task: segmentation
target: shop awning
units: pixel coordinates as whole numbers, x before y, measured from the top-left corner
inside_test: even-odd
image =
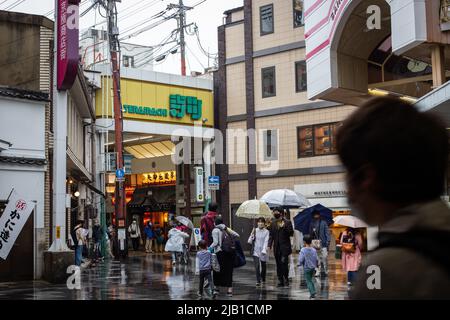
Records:
[[[419,99],[415,104],[418,109],[423,112],[429,112],[436,113],[446,124],[450,129],[450,81],[446,82],[446,83],[430,92],[426,95]]]

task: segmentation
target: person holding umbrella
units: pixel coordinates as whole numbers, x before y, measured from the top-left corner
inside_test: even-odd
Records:
[[[292,237],[294,233],[292,223],[283,216],[284,209],[280,207],[273,209],[273,214],[274,218],[271,223],[269,230],[269,239],[268,248],[273,249],[277,268],[277,276],[279,281],[277,287],[289,287],[289,257],[292,252],[291,242],[290,237]]]
[[[247,242],[252,245],[252,254],[255,266],[256,276],[257,280],[256,287],[260,287],[265,284],[266,276],[266,264],[268,260],[267,250],[269,239],[269,232],[265,226],[265,219],[261,216],[257,221],[257,228],[254,228]]]
[[[327,222],[322,219],[319,211],[313,211],[312,214],[313,219],[310,225],[309,231],[309,235],[312,240],[312,245],[318,252],[320,264],[320,274],[326,276],[328,275],[328,260],[327,262],[328,254],[328,249],[330,242],[330,235],[328,226]],[[316,276],[318,276],[319,272],[316,272]]]
[[[347,272],[347,280],[348,286],[351,286],[354,282],[356,274],[361,264],[362,257],[361,253],[363,246],[363,242],[361,234],[355,229],[348,227],[342,234],[340,240],[341,245],[342,243],[342,256],[341,261],[343,270]]]

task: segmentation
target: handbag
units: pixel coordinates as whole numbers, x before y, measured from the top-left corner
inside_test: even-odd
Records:
[[[316,249],[316,250],[320,250],[322,248],[321,241],[320,239],[315,239],[313,240],[312,241],[312,247]]]
[[[211,256],[211,263],[213,271],[218,272],[220,272],[220,265],[216,254],[213,253]]]
[[[235,255],[233,267],[236,268],[238,268],[243,266],[247,263],[246,262],[245,256],[243,252],[242,247],[239,240],[235,240],[235,244],[236,248],[235,251]]]
[[[288,278],[290,279],[295,278],[295,268],[294,259],[292,255],[290,255],[290,260],[289,273]]]
[[[355,253],[356,249],[356,247],[354,243],[350,242],[348,243],[342,243],[342,251],[346,253]]]

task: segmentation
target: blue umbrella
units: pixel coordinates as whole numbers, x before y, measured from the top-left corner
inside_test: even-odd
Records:
[[[305,209],[294,217],[294,223],[295,229],[303,233],[308,235],[310,226],[312,220],[312,216],[313,212],[318,211],[322,219],[329,225],[333,223],[332,210],[320,204],[317,204],[313,206]]]

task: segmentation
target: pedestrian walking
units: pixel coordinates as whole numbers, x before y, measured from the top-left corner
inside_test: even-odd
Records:
[[[294,233],[292,223],[288,219],[284,218],[283,213],[284,212],[283,208],[274,208],[273,213],[274,217],[269,228],[269,248],[273,249],[276,262],[278,282],[277,287],[289,287],[289,257],[292,253],[291,238]]]
[[[177,262],[177,256],[182,253],[183,253],[184,249],[183,244],[184,246],[185,240],[186,239],[190,237],[187,233],[183,232],[178,229],[177,228],[176,224],[175,223],[170,231],[169,231],[168,235],[168,239],[166,243],[165,250],[166,252],[170,252],[172,256],[172,265],[175,266]]]
[[[103,235],[103,230],[97,218],[92,229],[92,236],[94,244],[94,263],[97,262],[103,258],[101,254],[101,243]]]
[[[361,253],[363,246],[363,242],[361,234],[354,229],[348,227],[342,234],[340,240],[342,247],[342,258],[341,256],[342,267],[345,272],[347,272],[347,282],[350,287],[355,281],[356,274],[360,266],[362,257]]]
[[[261,217],[257,221],[257,228],[254,228],[249,237],[248,243],[252,245],[252,254],[254,262],[257,282],[256,285],[258,287],[265,284],[266,278],[266,266],[268,259],[267,249],[270,235],[268,230],[266,228],[265,223],[266,223],[265,219]]]
[[[132,246],[134,251],[137,251],[139,248],[141,237],[140,229],[138,224],[137,223],[136,219],[133,219],[131,224],[128,229],[128,232],[130,236],[132,242]]]
[[[205,240],[200,240],[198,244],[199,250],[196,255],[198,259],[199,269],[199,289],[198,294],[200,298],[203,298],[203,294],[205,282],[206,279],[211,294],[213,294],[213,290],[212,273],[211,275],[212,269],[212,253],[207,250],[207,244]]]
[[[154,228],[154,232],[156,243],[156,252],[159,253],[163,253],[163,248],[164,242],[165,240],[163,231],[159,225],[158,225]]]
[[[310,293],[310,299],[314,299],[316,295],[316,291],[314,281],[314,277],[315,271],[319,263],[318,257],[316,249],[311,247],[312,240],[309,235],[305,235],[303,239],[304,245],[300,251],[299,258],[299,265],[303,266],[304,275],[308,289]]]
[[[79,220],[73,230],[72,238],[74,239],[75,245],[75,265],[80,266],[81,266],[83,257],[83,248],[86,243],[86,239],[84,233],[83,225],[83,221]]]
[[[233,294],[233,275],[234,263],[236,256],[236,247],[235,240],[239,238],[239,234],[226,226],[220,216],[215,219],[215,227],[212,232],[212,237],[213,241],[209,249],[212,252],[216,253],[220,268],[219,272],[213,271],[213,278],[215,289],[215,293],[216,295],[220,293],[218,287],[223,287],[227,288],[227,295],[231,297]]]
[[[209,209],[207,213],[201,218],[201,226],[200,230],[202,239],[206,241],[208,246],[212,246],[211,245],[213,241],[212,236],[212,232],[215,227],[215,220],[218,215],[218,207],[217,203],[211,202],[209,205]]]
[[[450,265],[448,252],[450,245],[450,210],[447,203],[441,200],[445,180],[447,176],[449,153],[449,135],[445,125],[432,113],[419,111],[417,107],[400,99],[383,97],[372,99],[360,107],[348,118],[337,132],[336,144],[339,157],[346,171],[347,196],[349,204],[368,225],[377,225],[379,229],[378,234],[379,246],[364,258],[355,283],[349,293],[351,299],[444,299],[450,297]],[[368,274],[369,266],[378,268],[372,274]]]
[[[316,271],[315,276],[328,276],[328,250],[331,239],[330,238],[330,234],[327,222],[321,218],[319,211],[313,211],[312,213],[313,219],[310,225],[309,235],[312,240],[312,247],[316,249],[317,251],[320,263],[319,267]]]
[[[146,241],[145,246],[146,253],[153,253],[153,249],[154,243],[155,238],[153,230],[153,226],[151,222],[149,221],[144,229],[144,233],[146,237]]]
[[[109,225],[106,232],[106,249],[108,256],[109,257],[113,259],[115,258],[114,254],[113,253],[114,247],[114,243],[115,233],[114,229],[112,225]]]

